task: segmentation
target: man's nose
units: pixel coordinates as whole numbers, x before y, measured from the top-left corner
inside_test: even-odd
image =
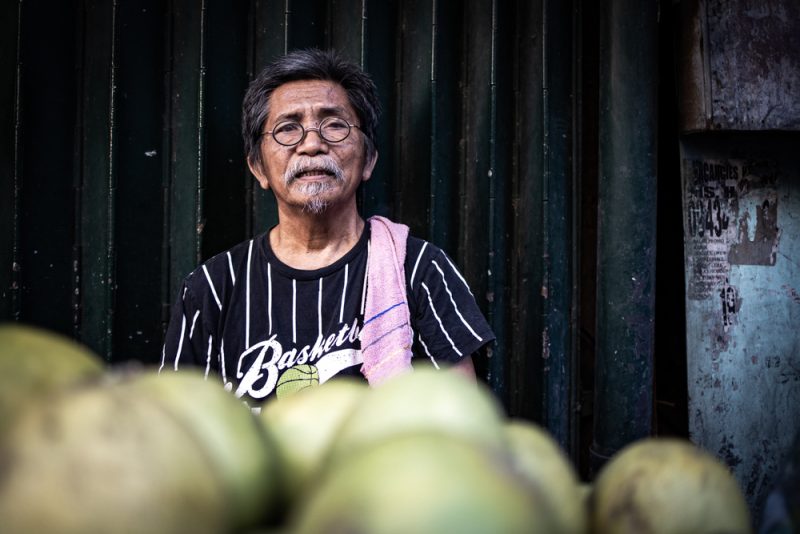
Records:
[[[320,133],[319,128],[306,128],[305,135],[296,148],[299,153],[304,154],[308,154],[327,153],[329,147],[327,143]]]

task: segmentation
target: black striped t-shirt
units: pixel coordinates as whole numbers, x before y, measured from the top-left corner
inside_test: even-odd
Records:
[[[365,295],[365,275],[370,246],[368,224],[356,245],[335,263],[317,270],[297,270],[283,263],[273,253],[266,232],[208,260],[186,277],[174,305],[162,352],[161,372],[186,366],[202,366],[207,377],[217,376],[229,390],[253,405],[291,390],[292,380],[307,379],[322,383],[335,376],[350,375],[359,376],[362,362],[359,335],[363,322]],[[466,282],[453,263],[441,249],[421,239],[409,237],[404,268],[414,342],[414,360],[421,358],[435,366],[457,362],[493,340],[494,336],[478,307]]]

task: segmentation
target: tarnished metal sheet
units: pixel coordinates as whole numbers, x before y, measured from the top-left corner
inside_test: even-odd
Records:
[[[681,56],[679,60],[683,77],[683,130],[714,129],[755,130],[774,129],[800,129],[800,100],[796,96],[800,90],[800,32],[797,25],[800,20],[800,4],[795,0],[687,0],[684,4]]]
[[[684,138],[681,144],[686,275],[686,318],[690,433],[691,439],[717,455],[731,467],[757,515],[794,435],[800,430],[800,238],[800,158],[797,134],[706,134]]]

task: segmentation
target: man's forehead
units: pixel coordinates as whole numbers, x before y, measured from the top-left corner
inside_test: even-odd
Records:
[[[274,118],[286,116],[304,116],[310,114],[322,114],[327,115],[335,113],[346,115],[353,115],[354,111],[350,103],[346,92],[342,86],[332,81],[316,80],[303,80],[284,83],[276,88],[272,93],[269,100],[269,117]]]

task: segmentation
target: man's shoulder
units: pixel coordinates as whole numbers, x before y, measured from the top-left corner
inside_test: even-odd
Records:
[[[409,234],[406,243],[406,261],[410,260],[415,261],[421,254],[427,257],[430,256],[435,256],[442,252],[442,249],[434,244],[422,238]]]
[[[248,260],[254,260],[256,256],[261,254],[260,245],[266,234],[262,233],[252,238],[240,242],[228,249],[218,253],[204,261],[185,277],[188,286],[199,282],[205,284],[207,279],[216,280],[220,278],[233,277],[247,264]]]
[[[416,275],[418,270],[423,269],[427,269],[431,264],[437,260],[442,261],[449,261],[447,255],[443,249],[435,244],[427,240],[413,235],[409,229],[406,239],[406,245],[404,267],[406,277],[406,281],[410,286]],[[383,217],[378,218],[389,225],[399,225],[406,226],[399,223]]]

